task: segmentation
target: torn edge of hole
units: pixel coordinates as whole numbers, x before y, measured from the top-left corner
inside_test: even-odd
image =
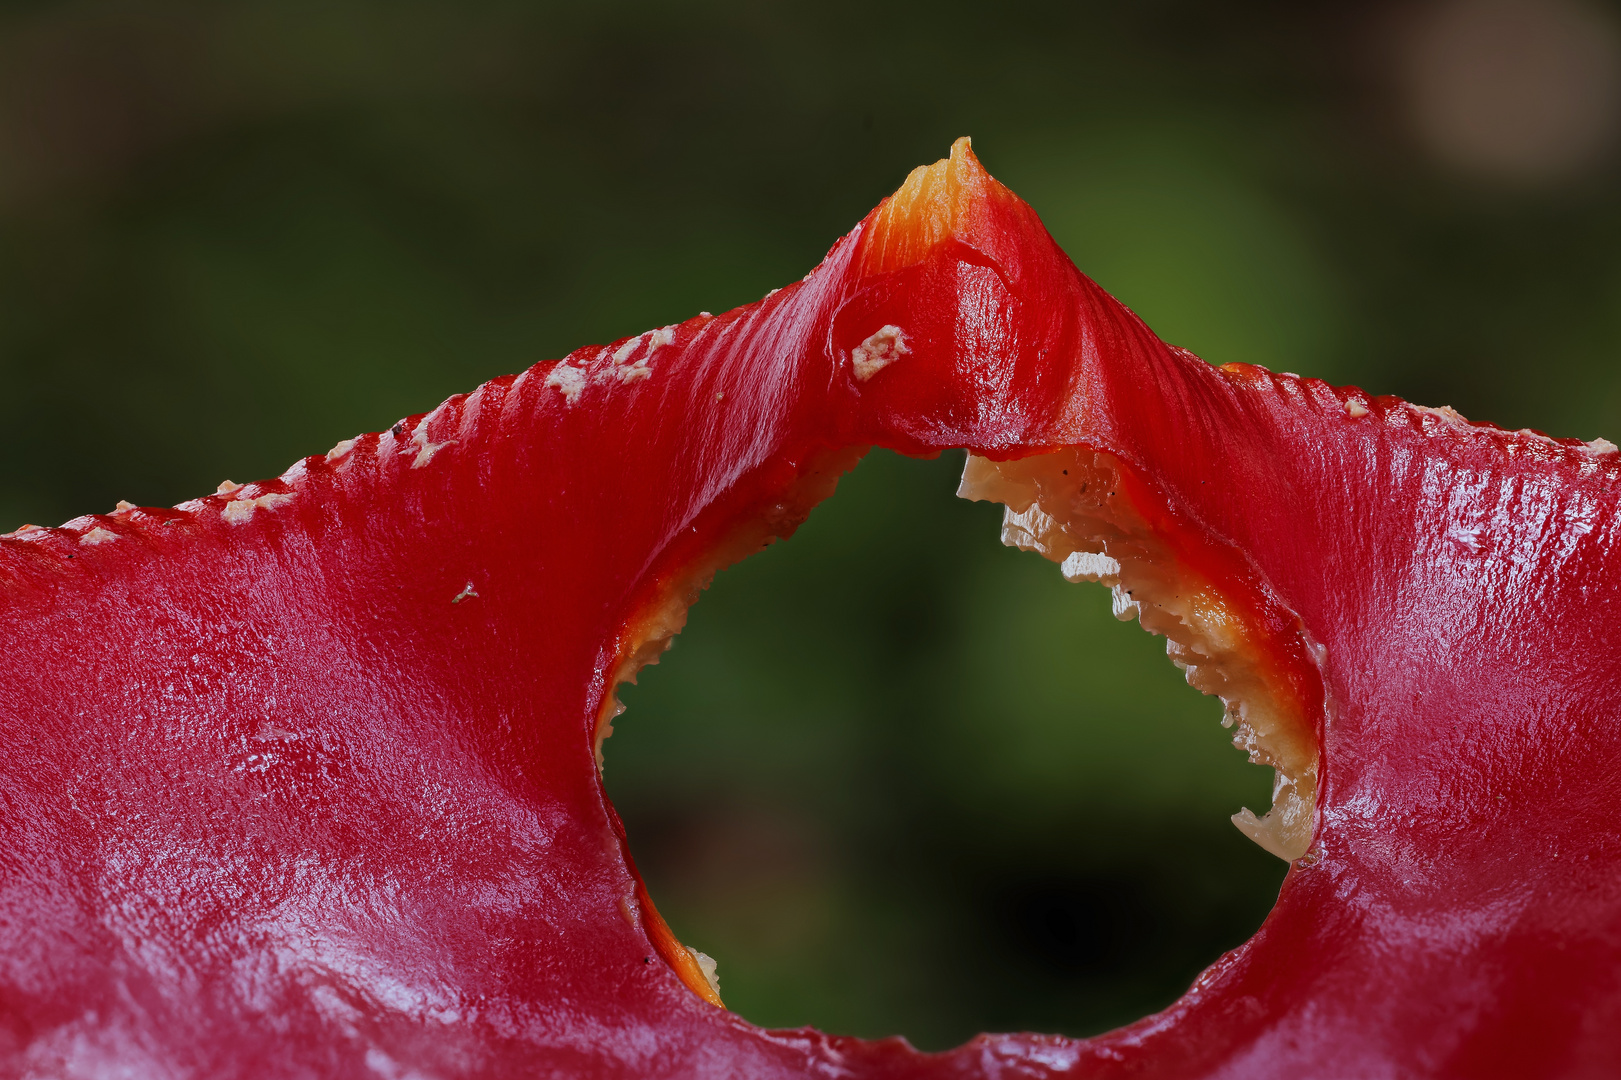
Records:
[[[690,563],[663,578],[624,626],[605,696],[597,714],[594,733],[594,749],[599,770],[603,765],[602,743],[613,733],[612,720],[626,711],[616,692],[623,683],[635,684],[642,668],[656,663],[686,624],[688,611],[719,572],[780,539],[791,535],[819,503],[831,496],[839,480],[871,450],[865,445],[823,452],[801,466],[796,477],[762,503],[739,516],[729,530],[722,531]]]
[[[687,563],[663,575],[624,625],[603,698],[595,713],[593,748],[599,773],[604,769],[603,743],[613,732],[612,721],[626,710],[617,690],[626,683],[634,684],[641,669],[657,662],[686,624],[688,611],[717,573],[777,540],[791,535],[818,504],[833,494],[839,480],[864,457],[871,447],[863,445],[822,452],[802,464],[794,477],[722,528]],[[656,951],[695,994],[721,1008],[716,961],[678,941],[662,918],[634,869],[642,925]]]
[[[1318,750],[1314,724],[1292,690],[1263,663],[1262,646],[1237,605],[1211,580],[1183,563],[1132,507],[1122,491],[1123,466],[1113,455],[1084,448],[1072,448],[1001,463],[969,452],[958,494],[963,498],[1004,504],[1003,544],[1037,552],[1059,564],[1067,581],[1095,581],[1112,589],[1114,614],[1121,620],[1136,618],[1145,630],[1167,638],[1167,653],[1193,687],[1225,702],[1224,726],[1234,729],[1233,743],[1254,762],[1275,769],[1272,808],[1260,817],[1246,807],[1231,818],[1240,831],[1269,852],[1290,863],[1308,854],[1313,832],[1318,772]],[[1304,646],[1321,673],[1324,652],[1301,631]]]

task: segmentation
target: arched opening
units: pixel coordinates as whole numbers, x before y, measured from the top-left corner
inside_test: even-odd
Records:
[[[1107,590],[1065,582],[1051,563],[997,544],[1001,507],[955,499],[963,455],[918,462],[875,450],[793,537],[718,575],[664,662],[619,691],[629,710],[616,720],[604,777],[650,891],[680,940],[715,957],[727,1006],[761,1026],[802,1026],[872,1037],[901,1033],[926,1050],[951,1046],[981,1030],[1034,1030],[1085,1035],[1125,1023],[1169,1004],[1204,967],[1254,932],[1275,899],[1286,865],[1249,841],[1226,818],[1241,806],[1266,807],[1272,775],[1249,765],[1220,725],[1222,703],[1192,690],[1166,658],[1164,641],[1116,622]]]

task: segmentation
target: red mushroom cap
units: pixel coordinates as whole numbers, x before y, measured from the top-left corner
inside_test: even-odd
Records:
[[[0,538],[0,702],[9,720],[0,731],[0,1052],[11,1075],[286,1076],[1477,1076],[1608,1075],[1621,1066],[1621,461],[1615,448],[1472,424],[1454,414],[1242,365],[1216,369],[1168,345],[1073,267],[1028,208],[981,169],[964,139],[877,209],[804,279],[752,305],[545,362],[254,483],[165,510],[131,508]],[[1242,743],[1280,774],[1273,812],[1238,824],[1293,865],[1268,922],[1165,1012],[1096,1039],[986,1035],[950,1053],[754,1027],[721,1007],[697,957],[669,934],[634,871],[593,755],[615,710],[614,687],[662,649],[713,572],[791,530],[870,444],[914,454],[968,447],[966,493],[1009,503],[1007,537],[1114,586],[1201,688],[1226,697]]]

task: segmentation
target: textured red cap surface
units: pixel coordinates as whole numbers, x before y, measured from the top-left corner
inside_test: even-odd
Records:
[[[918,172],[804,279],[756,304],[548,362],[296,465],[281,477],[165,510],[133,509],[0,538],[1,656],[0,1053],[13,1076],[1032,1076],[1613,1075],[1621,1060],[1621,577],[1616,450],[1470,424],[1452,414],[1248,367],[1215,369],[1163,343],[1071,265],[1030,210],[982,171],[961,142],[948,162]],[[706,574],[794,525],[862,448],[875,443],[913,454],[964,446],[997,461],[1081,446],[1119,461],[1133,509],[1178,557],[1216,584],[1292,701],[1300,742],[1321,760],[1312,837],[1264,927],[1163,1013],[1094,1040],[989,1035],[945,1055],[802,1032],[764,1032],[699,997],[695,966],[650,909],[601,786],[592,746],[612,710],[612,684],[657,650]]]

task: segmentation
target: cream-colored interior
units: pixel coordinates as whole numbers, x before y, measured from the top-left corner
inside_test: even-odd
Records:
[[[1310,845],[1317,778],[1317,748],[1312,726],[1284,687],[1275,685],[1263,671],[1253,634],[1214,584],[1182,564],[1119,494],[1120,463],[1110,455],[1078,447],[1002,463],[969,454],[959,496],[1005,504],[1003,543],[1037,552],[1058,563],[1067,581],[1096,581],[1112,589],[1115,615],[1124,621],[1136,617],[1146,630],[1167,637],[1167,652],[1196,689],[1224,700],[1224,726],[1234,729],[1234,743],[1254,762],[1275,768],[1272,809],[1260,817],[1246,807],[1232,817],[1236,826],[1263,848],[1289,862],[1303,857]]]

